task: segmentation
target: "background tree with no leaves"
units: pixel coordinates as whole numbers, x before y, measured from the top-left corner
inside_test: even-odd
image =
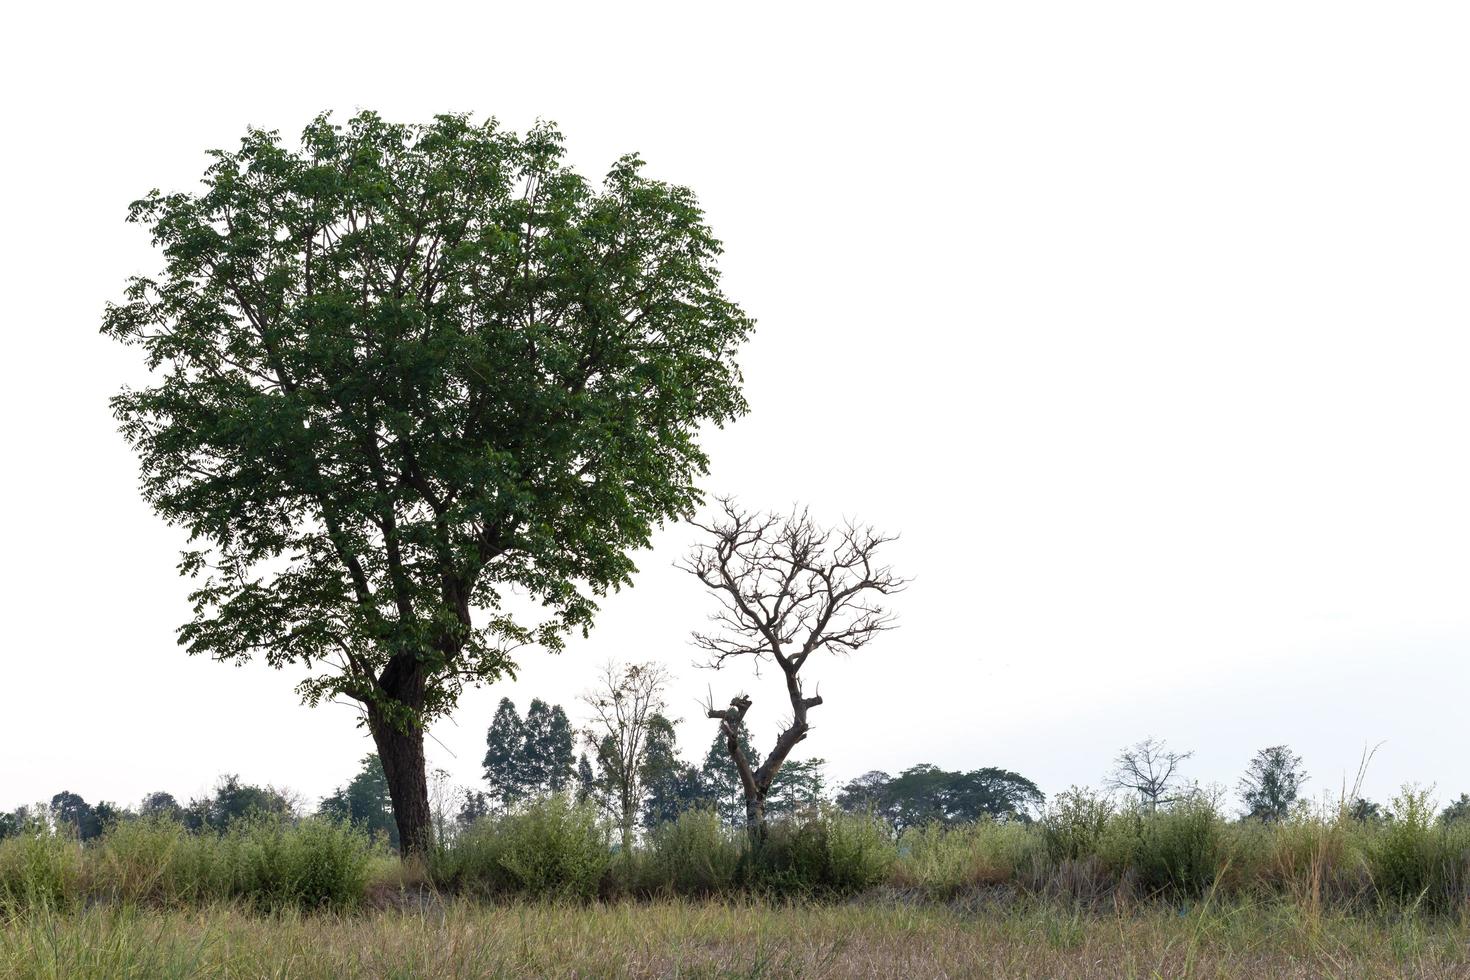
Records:
[[[423,727],[452,709],[463,685],[491,682],[512,666],[512,650],[533,642],[555,650],[569,631],[588,629],[600,596],[631,581],[631,551],[647,545],[653,525],[691,512],[707,462],[697,439],[702,423],[731,421],[745,411],[734,354],[753,324],[721,291],[716,263],[720,250],[690,190],[646,177],[638,157],[622,157],[596,190],[564,164],[561,134],[542,124],[521,135],[456,114],[404,126],[364,111],[340,127],[323,115],[307,126],[295,150],[269,131],[249,130],[236,151],[214,151],[199,192],[152,193],[131,205],[130,220],[147,225],[165,261],[162,276],[131,278],[123,302],[107,307],[102,332],[141,350],[153,383],[115,395],[112,410],[141,461],[143,495],[161,516],[190,533],[180,571],[194,578],[193,617],[178,633],[190,653],[305,668],[299,691],[308,704],[339,697],[358,704],[377,746],[406,852],[428,847],[431,818],[423,754]],[[503,604],[513,589],[542,611],[526,621]]]
[[[581,698],[592,714],[584,736],[596,749],[602,802],[617,822],[624,850],[631,848],[639,808],[643,801],[646,756],[651,742],[661,735],[667,737],[671,727],[663,715],[665,708],[664,691],[670,677],[664,667],[656,663],[621,665],[611,661],[603,667],[597,687]]]
[[[1150,736],[1120,752],[1105,783],[1108,788],[1135,792],[1149,812],[1155,812],[1160,804],[1170,803],[1175,799],[1174,789],[1178,781],[1180,764],[1193,756],[1193,751],[1180,753],[1169,750],[1165,741]]]
[[[842,653],[855,651],[892,626],[892,616],[878,601],[901,590],[906,583],[876,557],[879,549],[893,538],[850,522],[834,530],[819,528],[805,510],[795,510],[786,516],[743,512],[730,498],[722,498],[717,518],[707,524],[697,524],[707,537],[683,565],[717,596],[722,609],[713,616],[714,630],[694,635],[695,643],[709,654],[709,666],[718,669],[740,658],[776,663],[784,680],[792,715],[763,762],[755,765],[741,746],[740,731],[752,700],[742,693],[723,709],[707,706],[708,717],[719,720],[729,755],[736,765],[745,801],[747,829],[757,841],[765,838],[766,799],[780,770],[793,748],[809,734],[808,711],[822,703],[821,695],[804,693],[800,673],[812,655],[824,651]]]

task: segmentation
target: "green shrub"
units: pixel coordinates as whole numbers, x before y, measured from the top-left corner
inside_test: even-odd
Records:
[[[111,827],[102,840],[89,854],[91,891],[94,895],[120,902],[162,904],[178,901],[185,893],[191,898],[197,897],[192,889],[180,887],[184,884],[176,866],[180,853],[190,841],[181,823],[162,819],[124,820]]]
[[[1105,798],[1087,789],[1074,787],[1057,795],[1040,822],[1048,856],[1053,863],[1076,861],[1096,856],[1102,839],[1114,812],[1112,804]]]
[[[506,842],[500,861],[521,891],[543,896],[587,899],[594,898],[611,857],[608,834],[599,822],[595,808],[589,804],[576,805],[563,795],[553,795],[534,802],[501,820],[499,829]]]
[[[611,861],[609,837],[591,804],[576,804],[560,793],[534,801],[509,813],[483,820],[460,835],[452,846],[443,850],[433,861],[433,877],[444,887],[487,895],[521,893],[536,897],[589,899],[596,896]]]
[[[1397,903],[1417,903],[1427,897],[1436,898],[1430,894],[1443,875],[1442,862],[1448,857],[1441,846],[1443,834],[1434,824],[1434,814],[1428,791],[1406,786],[1401,793],[1390,802],[1388,820],[1372,836],[1368,851],[1368,862],[1373,882],[1380,898]]]
[[[827,874],[827,889],[840,894],[858,893],[888,881],[897,858],[897,847],[886,824],[872,816],[837,812],[826,813],[823,818],[827,824],[826,840],[828,861]]]
[[[761,845],[747,852],[745,880],[761,891],[777,895],[806,896],[835,896],[852,894],[885,881],[897,857],[896,848],[886,829],[872,818],[827,810],[814,810],[801,819],[793,818],[769,822],[766,840]]]
[[[83,849],[80,843],[37,822],[20,833],[0,840],[0,911],[14,912],[26,909],[64,909],[77,903],[83,894],[84,874]]]
[[[651,850],[644,873],[636,876],[644,888],[677,895],[705,896],[726,891],[735,884],[745,850],[746,835],[728,828],[714,811],[693,809],[656,828],[651,837]]]
[[[451,891],[487,895],[512,891],[513,878],[500,862],[505,843],[498,831],[499,821],[494,817],[485,817],[461,831],[449,846],[441,848],[430,857],[429,865],[431,878],[436,885]]]
[[[768,822],[765,840],[747,852],[743,879],[761,891],[775,895],[806,896],[817,894],[824,890],[827,866],[827,828],[823,822],[783,819]]]
[[[238,822],[222,837],[214,839],[232,872],[230,885],[232,894],[260,908],[341,908],[357,904],[363,895],[374,846],[365,833],[344,824],[321,818],[310,818],[294,825],[268,816]]]
[[[920,888],[937,896],[946,896],[967,887],[1004,884],[1032,874],[1046,861],[1046,846],[1040,831],[1026,823],[986,821],[950,827],[934,824],[907,829],[900,839],[893,881],[900,886]]]
[[[1170,892],[1193,897],[1203,895],[1214,882],[1225,856],[1224,822],[1212,804],[1202,797],[1192,797],[1177,802],[1165,810],[1139,815],[1138,838],[1133,860],[1139,887],[1146,892]]]

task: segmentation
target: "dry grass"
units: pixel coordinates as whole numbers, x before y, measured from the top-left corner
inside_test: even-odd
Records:
[[[1308,923],[1294,906],[1279,904],[1213,909],[1154,906],[1123,915],[1086,914],[1055,905],[965,911],[961,906],[870,901],[843,905],[682,902],[558,905],[546,903],[496,905],[457,901],[414,909],[341,914],[260,915],[232,906],[166,911],[104,905],[68,913],[30,912],[0,925],[0,976],[22,978],[220,977],[385,978],[486,977],[1288,977],[1470,977],[1470,926],[1446,919],[1322,915]]]

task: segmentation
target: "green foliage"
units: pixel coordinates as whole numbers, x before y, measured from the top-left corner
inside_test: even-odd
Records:
[[[712,809],[696,809],[683,812],[675,819],[658,825],[651,833],[651,856],[648,862],[646,885],[657,891],[674,895],[705,896],[727,892],[737,883],[746,848],[747,836],[730,828]]]
[[[183,813],[183,821],[190,830],[222,832],[229,830],[237,823],[264,817],[287,820],[292,814],[292,805],[284,794],[271,787],[263,787],[245,783],[235,773],[221,776],[212,795],[192,801]]]
[[[946,897],[965,888],[1011,883],[1026,877],[1046,859],[1046,841],[1031,827],[1014,821],[1000,822],[987,819],[973,824],[949,826],[935,823],[906,830],[899,839],[895,881],[903,886],[919,888],[936,897]]]
[[[483,772],[492,796],[503,808],[523,799],[547,793],[558,793],[570,786],[575,776],[574,735],[566,713],[560,705],[550,705],[539,699],[533,699],[523,721],[510,698],[502,698],[487,733],[487,750],[483,760]]]
[[[1137,872],[1139,885],[1146,893],[1165,892],[1195,897],[1205,894],[1213,883],[1221,867],[1226,850],[1224,822],[1211,803],[1197,796],[1183,799],[1166,808],[1150,813],[1137,810],[1128,815],[1136,828],[1137,837],[1130,864]]]
[[[341,787],[320,802],[319,812],[322,816],[361,827],[372,837],[382,840],[396,850],[400,845],[398,828],[393,815],[389,789],[380,758],[375,753],[363,757],[360,771],[345,787]]]
[[[129,219],[147,226],[165,261],[162,275],[130,279],[122,302],[107,308],[102,332],[140,350],[154,382],[116,395],[112,410],[141,462],[143,495],[160,515],[191,534],[180,570],[199,579],[180,640],[193,654],[301,665],[312,672],[299,688],[307,702],[346,695],[405,731],[449,711],[463,684],[491,681],[511,667],[508,646],[530,640],[557,649],[568,631],[588,628],[599,596],[630,581],[633,549],[646,546],[654,525],[690,511],[708,460],[697,442],[703,423],[728,421],[745,412],[734,355],[753,323],[721,293],[716,260],[720,250],[691,191],[646,177],[636,156],[617,160],[598,191],[566,166],[561,133],[545,124],[521,135],[456,114],[405,126],[363,111],[340,126],[323,114],[290,149],[272,132],[249,130],[236,151],[214,150],[199,193],[152,193],[132,205]],[[502,603],[512,588],[548,613],[542,622],[521,622]]]
[[[827,881],[829,889],[838,894],[854,894],[876,886],[888,880],[897,858],[897,848],[888,827],[871,816],[850,814],[825,808],[822,812],[827,831],[826,839],[828,860]]]
[[[1307,781],[1302,759],[1286,746],[1278,745],[1260,750],[1252,759],[1245,775],[1239,783],[1240,796],[1246,807],[1248,816],[1267,821],[1279,821],[1286,818],[1298,797],[1301,785]]]
[[[146,795],[141,802],[138,815],[144,818],[157,818],[181,822],[183,818],[184,810],[172,794],[160,790]]]
[[[294,825],[265,817],[234,826],[222,843],[234,871],[232,889],[236,895],[262,908],[294,907],[303,909],[340,908],[356,904],[362,896],[373,851],[370,843],[362,833],[334,821],[311,818]]]
[[[1439,816],[1439,820],[1446,825],[1463,820],[1470,819],[1470,794],[1461,793],[1459,797],[1446,806]]]
[[[839,896],[853,894],[885,881],[897,858],[897,849],[887,829],[870,816],[848,814],[824,807],[802,819],[780,819],[769,822],[766,840],[756,849],[747,851],[749,865],[748,878],[760,891],[777,895],[800,896]]]
[[[1439,846],[1444,834],[1434,827],[1434,814],[1428,790],[1406,787],[1390,802],[1386,824],[1371,840],[1368,850],[1370,871],[1377,893],[1384,898],[1400,902],[1418,902],[1430,892],[1442,872],[1443,848]]]
[[[1068,791],[1058,794],[1041,821],[1042,833],[1048,855],[1052,862],[1073,861],[1096,855],[1114,811],[1113,805],[1104,797],[1084,788],[1072,787]]]
[[[509,806],[521,797],[522,777],[521,772],[522,766],[521,751],[524,741],[524,724],[512,700],[504,696],[500,701],[487,734],[487,751],[483,761],[483,776],[490,789],[490,795],[502,806]]]
[[[717,802],[716,791],[706,783],[699,769],[679,758],[674,724],[662,715],[655,715],[650,720],[639,780],[644,792],[642,823],[645,829],[652,830],[665,823],[676,820],[687,811],[713,808]]]
[[[433,857],[433,877],[446,888],[486,895],[513,894],[582,899],[595,897],[612,858],[608,837],[593,805],[575,803],[561,793],[526,803],[508,812],[486,818],[460,834],[453,844]]]
[[[199,853],[181,823],[157,816],[149,816],[121,823],[108,831],[104,845],[95,852],[90,875],[92,891],[113,901],[131,903],[166,904],[175,900],[196,901],[222,896],[228,889],[200,874]],[[206,847],[217,843],[211,838]],[[186,857],[185,851],[196,851]]]
[[[92,806],[77,794],[62,790],[51,799],[49,807],[52,818],[58,827],[63,829],[74,838],[84,842],[102,836],[103,823]]]
[[[906,770],[895,778],[881,772],[869,772],[845,786],[836,799],[839,805],[853,812],[875,812],[881,814],[897,832],[935,822],[951,824],[969,823],[986,817],[1029,820],[1031,811],[1044,804],[1044,794],[1028,779],[1008,770],[990,767],[967,772],[946,771],[929,764],[920,764]]]
[[[706,897],[744,894],[831,899],[890,884],[927,899],[948,900],[999,888],[1004,896],[1063,897],[1080,905],[1109,909],[1120,902],[1201,898],[1251,902],[1284,899],[1308,915],[1389,910],[1453,915],[1470,902],[1470,822],[1438,822],[1426,792],[1407,788],[1378,823],[1357,821],[1345,810],[1312,814],[1300,809],[1283,821],[1225,820],[1211,800],[1195,795],[1152,813],[1138,804],[1115,810],[1102,796],[1076,789],[1057,796],[1041,821],[994,821],[909,828],[896,840],[882,819],[820,807],[771,822],[768,840],[758,848],[711,809],[691,811],[659,826],[631,850],[615,851],[595,807],[559,793],[480,820],[431,857],[431,882],[446,890],[485,897],[584,899],[629,895]],[[83,844],[53,825],[44,806],[22,832],[0,841],[0,914],[95,906],[188,907],[230,902],[270,911],[352,907],[363,900],[373,865],[391,858],[360,829],[325,818],[294,822],[267,817],[236,821],[225,833],[190,833],[179,823],[155,816],[121,821],[96,840]]]
[[[30,908],[65,909],[79,901],[84,870],[82,845],[69,835],[56,832],[39,820],[29,820],[19,832],[0,841],[0,913],[11,913]]]
[[[528,794],[549,793],[560,793],[570,785],[574,775],[574,735],[567,715],[561,705],[550,705],[539,699],[532,699],[525,720],[525,735],[522,754],[524,759],[522,778],[524,790]]]
[[[1377,802],[1361,797],[1356,797],[1346,807],[1348,817],[1361,823],[1377,823],[1386,818],[1383,808]]]
[[[584,751],[578,755],[576,774],[576,797],[579,802],[587,802],[594,799],[598,789],[597,780],[587,753]]]

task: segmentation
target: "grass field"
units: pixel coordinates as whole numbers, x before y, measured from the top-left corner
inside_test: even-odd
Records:
[[[962,903],[916,905],[870,897],[855,903],[794,905],[674,901],[589,904],[442,902],[341,914],[292,912],[264,915],[225,905],[176,912],[107,905],[66,913],[31,912],[0,925],[0,976],[20,978],[226,977],[377,978],[494,977],[1321,977],[1470,977],[1470,930],[1463,922],[1398,916],[1328,916],[1311,920],[1290,904],[1179,908],[1155,906],[1123,914],[1081,913],[1061,906],[967,907]]]
[[[317,819],[247,821],[222,833],[191,833],[169,821],[127,820],[86,844],[45,823],[0,841],[0,978],[256,977],[1470,977],[1470,821],[1436,821],[1422,794],[1406,793],[1376,822],[1351,819],[1341,807],[1280,822],[1230,821],[1206,801],[1182,802],[1158,814],[1109,807],[1095,797],[1063,793],[1040,821],[916,828],[896,837],[871,819],[822,810],[777,826],[759,849],[708,813],[691,813],[659,828],[629,852],[618,852],[594,811],[557,796],[533,802],[463,830],[425,859],[403,862],[357,829]]]

